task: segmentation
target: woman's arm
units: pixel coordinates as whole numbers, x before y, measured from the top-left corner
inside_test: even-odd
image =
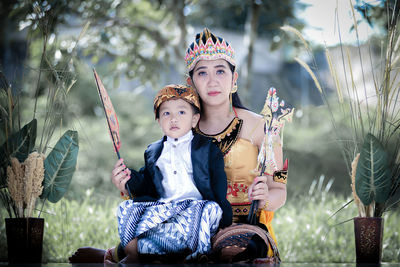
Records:
[[[286,183],[278,182],[274,181],[273,176],[268,176],[266,183],[268,187],[269,191],[269,200],[268,198],[269,203],[266,210],[270,210],[274,211],[278,209],[284,205],[286,201],[287,194],[286,187]],[[272,139],[276,165],[277,169],[274,171],[283,169],[283,152],[281,140],[279,135],[274,135]]]
[[[259,208],[266,208],[266,210],[274,211],[276,210],[285,204],[287,195],[286,188],[286,184],[274,181],[272,176],[268,175],[256,177],[249,189],[249,200],[259,200]],[[255,146],[256,144],[260,150],[265,136],[264,129],[264,121],[261,116],[252,112],[244,110],[240,110],[239,116],[244,120],[244,122],[241,135],[245,138],[251,140]],[[283,155],[281,143],[279,135],[274,135],[273,138],[275,161],[277,170],[281,170],[283,167]]]

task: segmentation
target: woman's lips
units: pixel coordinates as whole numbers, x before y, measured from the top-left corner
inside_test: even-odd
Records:
[[[208,95],[211,96],[215,96],[220,94],[220,92],[218,91],[212,91],[208,92]]]

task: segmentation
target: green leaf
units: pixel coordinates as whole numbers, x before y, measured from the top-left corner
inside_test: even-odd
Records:
[[[367,134],[361,151],[359,160],[356,171],[355,186],[357,194],[364,205],[369,205],[373,200],[377,203],[383,203],[387,201],[389,197],[391,188],[391,179],[388,164],[387,154],[379,140],[371,134]]]
[[[12,134],[8,139],[0,148],[0,155],[2,155],[0,159],[0,167],[2,176],[0,180],[0,186],[1,188],[5,186],[5,171],[11,157],[16,157],[21,162],[23,162],[33,150],[35,145],[37,128],[37,120],[33,119],[32,121],[25,125],[22,129],[17,132]]]
[[[33,149],[35,145],[37,126],[37,121],[38,120],[34,119],[27,124],[19,131],[13,134],[9,137],[7,142],[6,142],[1,146],[0,150],[2,153],[2,155],[9,155],[15,157],[17,157],[20,162],[23,162],[27,158],[29,154]],[[4,160],[9,161],[2,157],[2,164]],[[8,145],[7,144],[8,141]]]
[[[65,194],[69,186],[76,167],[79,146],[78,141],[78,132],[69,130],[68,129],[60,139],[44,161],[45,173],[43,184],[44,188],[41,197],[43,199],[48,199],[50,202],[55,203],[59,201]]]

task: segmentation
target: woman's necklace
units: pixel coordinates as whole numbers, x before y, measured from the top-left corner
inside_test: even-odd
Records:
[[[240,131],[243,123],[243,120],[238,118],[236,115],[227,126],[224,130],[219,133],[210,135],[205,133],[200,130],[199,125],[197,125],[195,129],[197,133],[208,137],[213,139],[213,142],[219,147],[223,154],[225,156],[229,151],[232,146],[236,141],[239,136]]]

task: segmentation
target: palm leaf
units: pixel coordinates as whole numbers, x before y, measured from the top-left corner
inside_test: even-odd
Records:
[[[64,133],[45,160],[44,164],[45,168],[45,175],[43,183],[44,188],[41,197],[43,199],[48,199],[50,202],[55,203],[59,201],[63,197],[67,190],[71,181],[76,166],[79,147],[78,140],[78,132],[69,130]]]
[[[390,195],[391,185],[391,179],[388,164],[387,154],[381,143],[376,137],[369,133],[366,137],[364,141],[356,171],[355,186],[357,194],[364,205],[368,205],[374,201],[377,203],[383,203],[387,201]]]

